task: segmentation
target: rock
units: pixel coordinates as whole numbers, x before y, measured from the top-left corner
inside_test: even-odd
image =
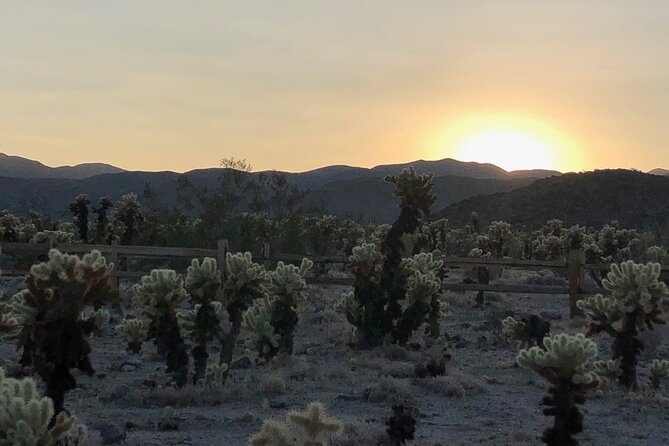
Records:
[[[255,419],[252,413],[248,412],[247,411],[244,415],[238,418],[238,421],[245,423],[247,423],[251,422]]]
[[[367,401],[370,403],[376,404],[381,403],[386,401],[387,397],[386,393],[377,389],[372,389],[367,396]]]
[[[138,368],[134,366],[129,364],[126,364],[121,367],[121,371],[126,372],[131,372],[136,370]]]
[[[286,402],[281,400],[278,400],[274,401],[269,401],[269,408],[276,409],[284,409],[288,407]]]
[[[349,394],[343,394],[339,393],[335,398],[336,400],[345,401],[357,401],[359,398],[357,396]]]
[[[113,389],[109,396],[110,401],[121,399],[127,396],[130,391],[130,387],[126,385],[119,385]]]
[[[454,345],[454,348],[458,349],[462,349],[467,347],[469,344],[470,343],[464,340],[461,340]]]
[[[100,424],[93,426],[99,433],[101,440],[101,444],[106,445],[110,445],[120,443],[124,441],[126,437],[126,432],[122,430],[117,426],[113,424],[105,423]]]
[[[166,417],[158,421],[157,426],[157,430],[162,432],[167,431],[175,431],[179,430],[179,420],[174,417]]]

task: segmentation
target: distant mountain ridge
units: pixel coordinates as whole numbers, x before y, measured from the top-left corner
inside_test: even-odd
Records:
[[[483,225],[495,220],[503,220],[527,230],[538,229],[549,219],[559,219],[570,225],[599,227],[612,220],[618,220],[623,227],[652,231],[657,233],[669,231],[669,177],[622,169],[610,169],[590,172],[564,174],[558,177],[539,179],[529,185],[501,193],[474,196],[452,204],[435,213],[434,217],[444,217],[456,226],[468,223],[472,212],[477,212]]]
[[[667,169],[657,168],[648,172],[649,174],[665,176],[669,176],[669,170]]]
[[[70,166],[50,167],[39,162],[18,156],[8,155],[4,153],[0,153],[0,176],[15,178],[48,178],[81,179],[86,178],[101,174],[123,172],[124,170],[114,166],[102,163],[87,163]]]

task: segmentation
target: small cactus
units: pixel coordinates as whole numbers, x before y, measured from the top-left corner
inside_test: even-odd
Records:
[[[328,416],[324,405],[319,402],[311,402],[304,411],[292,411],[287,414],[285,422],[273,420],[265,420],[259,432],[250,438],[250,443],[255,446],[327,446],[330,438],[340,436],[344,425],[338,419]]]
[[[651,384],[654,389],[659,389],[662,380],[669,377],[669,361],[667,360],[654,359],[650,365],[650,378]]]
[[[515,342],[521,348],[525,348],[533,346],[541,346],[544,338],[550,334],[550,323],[535,315],[531,315],[528,317],[517,320],[510,316],[502,320],[502,332],[509,342]]]
[[[143,319],[123,319],[116,329],[126,338],[128,351],[136,354],[141,351],[142,343],[147,338],[149,325],[147,321]]]
[[[413,411],[403,405],[392,406],[393,415],[386,421],[387,431],[391,446],[398,446],[405,445],[408,440],[413,440],[414,438],[416,421]]]

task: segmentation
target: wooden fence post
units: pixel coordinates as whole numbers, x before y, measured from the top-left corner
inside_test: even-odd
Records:
[[[576,304],[582,291],[584,283],[584,273],[583,266],[585,262],[585,255],[583,251],[579,249],[570,249],[568,256],[568,269],[569,291],[569,296],[570,318],[573,318],[577,316],[582,316],[583,313],[577,308]]]
[[[120,281],[119,272],[120,266],[118,252],[117,248],[118,246],[118,240],[112,240],[110,249],[109,254],[107,258],[108,263],[114,263],[114,268],[110,274],[110,278],[119,291],[120,293]]]
[[[271,269],[270,254],[271,256],[270,243],[268,242],[264,242],[263,245],[263,251],[262,256],[265,260],[264,261],[264,265],[267,270]]]

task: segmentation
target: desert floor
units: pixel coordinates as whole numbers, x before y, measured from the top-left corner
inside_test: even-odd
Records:
[[[418,413],[415,445],[539,445],[541,433],[551,420],[543,416],[539,403],[547,384],[530,370],[518,368],[515,362],[517,347],[506,343],[487,328],[499,321],[500,311],[491,310],[501,302],[514,313],[540,313],[551,321],[553,333],[585,331],[585,321],[568,319],[567,296],[533,295],[489,295],[486,309],[474,308],[474,294],[448,294],[443,297],[450,303],[450,313],[441,324],[449,339],[430,342],[418,337],[412,347],[385,346],[371,351],[358,351],[346,346],[352,339],[351,327],[334,306],[345,287],[311,287],[301,309],[294,356],[263,365],[241,360],[224,388],[216,390],[200,385],[177,390],[171,387],[153,345],[145,342],[142,355],[126,354],[124,342],[112,327],[122,315],[120,310],[112,310],[112,323],[92,339],[95,377],[76,375],[80,387],[67,395],[66,406],[94,432],[101,429],[110,442],[115,433],[125,435],[124,445],[247,445],[247,438],[258,430],[264,418],[282,418],[287,410],[303,408],[310,401],[319,400],[346,425],[345,434],[332,443],[336,445],[376,445],[384,436],[384,423],[391,412],[391,405],[400,401],[414,406]],[[618,390],[592,392],[582,409],[586,426],[580,442],[586,445],[669,445],[669,392],[654,396],[646,388],[648,359],[669,357],[666,328],[644,336],[646,348],[638,371],[644,390],[629,396]],[[421,379],[414,376],[414,366],[439,350],[447,343],[452,357],[445,376]],[[548,272],[535,273],[506,271],[499,281],[561,281]],[[12,344],[3,340],[0,344],[2,363],[10,368],[18,356]],[[597,338],[601,359],[610,357],[610,340],[604,335]],[[8,296],[19,286],[16,281],[4,283]],[[236,357],[246,356],[244,339],[240,340]],[[456,273],[450,280],[459,280]]]

